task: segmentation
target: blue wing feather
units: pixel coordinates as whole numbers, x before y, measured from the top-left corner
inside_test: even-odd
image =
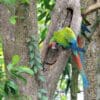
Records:
[[[81,29],[84,33],[85,32],[91,33],[91,32],[86,25],[82,23],[81,25]]]

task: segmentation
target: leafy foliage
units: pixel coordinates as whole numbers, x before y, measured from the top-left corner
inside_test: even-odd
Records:
[[[24,83],[28,82],[25,80],[27,79],[23,77],[22,73],[26,73],[30,75],[34,75],[33,71],[29,68],[26,66],[22,66],[18,65],[20,61],[20,57],[18,55],[14,55],[12,58],[11,64],[10,62],[7,66],[7,74],[4,74],[6,73],[1,71],[0,73],[1,79],[2,79],[3,76],[7,77],[5,79],[1,80],[0,79],[0,92],[1,90],[0,95],[1,98],[4,97],[11,95],[19,95],[18,84],[17,86],[16,81],[15,83],[13,79],[17,79],[16,78],[24,82]]]
[[[45,82],[46,81],[44,77],[44,76],[39,73],[38,72],[40,71],[38,70],[41,70],[43,68],[40,56],[39,46],[38,45],[38,39],[37,41],[38,37],[37,39],[33,34],[27,41],[28,42],[29,54],[30,59],[29,62],[30,65],[32,70],[33,70],[34,74],[37,74],[38,73],[38,78],[39,81],[41,82]],[[45,89],[39,89],[38,94],[38,96],[39,100],[48,100],[46,95],[45,94],[47,93]]]
[[[0,0],[0,2],[6,5],[11,5],[9,6],[16,5],[16,3],[21,2],[19,3],[25,4],[29,4],[29,0]]]
[[[1,0],[0,2],[1,2],[7,5],[15,5],[16,4],[16,0]]]
[[[51,12],[55,4],[55,0],[48,0],[50,1],[44,0],[38,0],[37,8],[38,10],[38,21],[39,29],[40,39],[40,43],[43,42],[46,36],[47,30],[47,28],[50,22],[51,16]]]
[[[40,55],[38,44],[38,42],[35,36],[34,35],[30,37],[27,42],[28,42],[29,54],[30,59],[29,63],[31,67],[35,74],[36,73],[37,73],[40,68],[41,70],[42,66]]]
[[[16,24],[16,20],[17,16],[11,16],[9,20],[11,24],[15,25]]]

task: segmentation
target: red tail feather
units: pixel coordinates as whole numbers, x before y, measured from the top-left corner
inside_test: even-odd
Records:
[[[73,59],[77,65],[79,70],[83,69],[82,68],[82,65],[79,53],[77,56],[73,55]]]

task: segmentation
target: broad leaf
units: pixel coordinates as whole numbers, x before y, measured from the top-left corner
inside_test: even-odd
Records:
[[[14,65],[18,64],[20,60],[20,56],[16,55],[14,55],[12,59],[12,64]]]
[[[16,24],[16,20],[17,16],[11,16],[9,20],[11,24],[15,25]]]
[[[30,0],[21,0],[20,2],[25,4],[25,3],[29,4]]]
[[[32,75],[34,75],[34,72],[32,71],[33,70],[25,66],[17,66],[16,69],[18,72],[19,73],[26,73]]]
[[[39,89],[39,92],[46,94],[47,93],[47,89],[46,91],[43,87],[43,89]]]
[[[43,94],[41,100],[48,100],[48,97],[44,95]]]
[[[47,80],[43,77],[45,76],[40,75],[38,78],[43,82],[45,82]]]
[[[13,73],[13,75],[14,77],[19,79],[20,80],[24,82],[25,85],[27,83],[27,81],[23,76],[16,73]]]
[[[16,0],[2,0],[3,3],[9,5],[15,5],[16,4]]]
[[[7,80],[5,86],[5,91],[7,94],[12,93],[13,94],[17,94],[18,92],[18,87],[13,81],[9,80]]]
[[[9,70],[10,72],[13,68],[13,65],[11,63],[7,65],[8,72]]]

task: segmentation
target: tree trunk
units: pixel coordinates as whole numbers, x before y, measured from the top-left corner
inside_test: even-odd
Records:
[[[97,65],[96,52],[96,42],[95,41],[92,41],[89,45],[86,55],[86,63],[87,67],[86,65],[86,70],[90,84],[90,85],[89,89],[85,91],[85,100],[96,100],[96,69]],[[95,35],[93,35],[93,40],[95,39]]]
[[[80,4],[80,0],[70,0],[72,1],[68,0],[57,0],[56,3],[55,7],[52,14],[51,24],[49,28],[48,34],[44,42],[44,44],[41,55],[42,55],[42,59],[44,66],[45,69],[44,74],[46,78],[47,82],[46,83],[46,87],[48,91],[48,94],[49,100],[53,100],[53,96],[56,89],[56,86],[60,76],[62,73],[64,69],[69,56],[70,56],[71,52],[66,50],[66,51],[61,48],[58,48],[58,52],[57,50],[53,50],[49,49],[48,51],[48,45],[51,38],[54,32],[55,31],[62,28],[63,27],[67,26],[71,26],[71,27],[74,31],[75,33],[79,33],[80,29],[81,21]]]
[[[18,16],[17,21],[18,22],[14,25],[10,25],[10,23],[8,21],[11,14],[9,13],[7,8],[2,5],[0,5],[1,22],[1,31],[4,43],[4,54],[6,65],[10,62],[11,62],[11,59],[14,54],[16,54],[20,55],[21,58],[20,65],[24,65],[28,66],[29,58],[28,53],[28,49],[26,41],[30,35],[34,34],[37,38],[37,26],[36,9],[36,2],[35,0],[31,0],[29,4],[29,5],[20,4],[15,8],[16,10],[16,16]],[[21,95],[25,95],[22,97],[26,96],[28,100],[28,97],[32,98],[32,100],[37,100],[37,93],[38,85],[35,79],[35,77],[32,77],[26,74],[23,76],[26,77],[27,81],[27,84],[25,85],[19,81],[17,79],[18,85],[19,83],[20,91]],[[24,17],[24,19],[19,19],[22,17]],[[25,97],[24,99],[26,99]]]
[[[97,61],[97,65],[96,76],[97,82],[96,80],[97,84],[96,96],[96,100],[100,100],[100,32],[99,34],[100,30],[99,27],[100,29],[100,24],[98,28],[97,31],[98,29],[96,36],[96,45],[97,49],[96,53]]]
[[[86,54],[86,65],[85,69],[90,83],[90,85],[88,89],[84,91],[84,100],[96,100],[96,90],[97,88],[96,85],[97,87],[96,76],[97,63],[97,59],[98,57],[96,56],[100,54],[96,52],[98,52],[98,47],[97,49],[98,45],[98,39],[99,41],[98,37],[99,39],[98,34],[96,31],[93,35],[90,43],[88,43],[88,48]],[[85,8],[88,8],[88,6],[96,2],[96,0],[87,1],[87,4],[86,1],[82,0],[82,4],[84,8],[85,5]],[[90,23],[93,24],[93,22],[96,18],[95,11],[94,13],[90,13],[92,14],[87,16],[87,17]],[[96,29],[99,30],[99,29],[100,28]]]

